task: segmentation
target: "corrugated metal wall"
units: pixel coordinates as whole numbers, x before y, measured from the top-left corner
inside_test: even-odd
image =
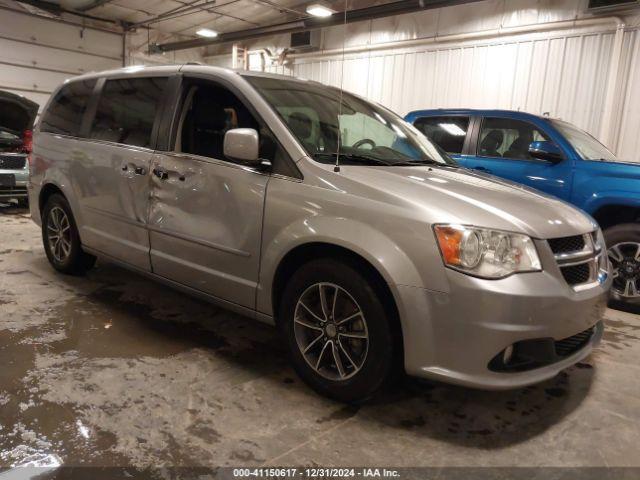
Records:
[[[43,106],[53,90],[67,78],[90,71],[98,71],[122,66],[122,35],[89,28],[85,28],[31,15],[0,6],[0,13],[2,20],[0,24],[0,89],[17,93],[33,100]]]
[[[445,46],[434,44],[401,52],[373,51],[346,56],[344,63],[344,88],[381,103],[402,115],[414,109],[467,107],[472,108],[494,108],[522,110],[539,114],[549,112],[551,116],[564,118],[597,136],[600,130],[614,37],[614,31],[608,31],[561,34],[552,32],[542,39],[539,35],[525,35],[511,39],[497,39],[488,41]],[[272,70],[337,86],[341,83],[343,63],[341,56],[319,58],[298,58],[288,67],[273,67]],[[637,110],[627,102],[628,113],[625,124]],[[636,64],[637,91],[640,86],[640,68]],[[624,152],[628,151],[627,140],[623,138]],[[627,32],[628,37],[635,36],[636,32]],[[638,98],[629,91],[629,97]],[[640,160],[635,153],[632,158]]]
[[[640,31],[628,32],[625,41],[625,59],[623,65],[623,77],[627,81],[624,90],[620,93],[622,97],[620,102],[621,108],[621,117],[619,134],[614,147],[620,158],[640,161]]]

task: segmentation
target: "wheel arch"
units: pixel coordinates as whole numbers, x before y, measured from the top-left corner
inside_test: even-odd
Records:
[[[54,194],[59,194],[68,200],[62,189],[57,185],[53,183],[46,183],[41,189],[39,194],[38,203],[40,214],[42,216],[43,209],[46,204],[47,200]]]
[[[385,309],[391,320],[393,333],[397,344],[402,350],[403,343],[402,328],[397,301],[387,281],[380,271],[367,259],[358,253],[346,247],[331,243],[315,241],[302,244],[297,246],[288,252],[280,261],[275,271],[271,291],[271,302],[275,321],[278,322],[280,303],[287,281],[301,266],[310,261],[320,258],[329,258],[343,262],[353,267],[369,281],[381,300]]]
[[[592,214],[593,217],[598,223],[603,230],[620,224],[629,223],[636,223],[640,221],[640,204],[624,202],[614,202],[612,203],[608,203],[597,208]]]

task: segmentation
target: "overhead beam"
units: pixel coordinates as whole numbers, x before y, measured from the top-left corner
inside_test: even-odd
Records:
[[[311,30],[385,17],[450,6],[477,2],[483,0],[400,0],[395,2],[336,13],[328,18],[321,18],[313,17],[261,27],[232,32],[222,33],[211,39],[203,38],[160,44],[153,44],[150,48],[151,53],[160,53],[201,47],[210,45],[242,41],[272,35]]]
[[[86,12],[95,8],[102,6],[111,2],[115,0],[95,0],[90,3],[86,5],[78,7],[73,10],[75,10],[79,12]]]

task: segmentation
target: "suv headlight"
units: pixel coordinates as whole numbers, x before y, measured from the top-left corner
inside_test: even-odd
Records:
[[[453,225],[441,225],[434,225],[434,230],[445,265],[465,273],[483,278],[494,279],[503,278],[517,272],[541,271],[541,264],[533,241],[526,235],[471,226]]]

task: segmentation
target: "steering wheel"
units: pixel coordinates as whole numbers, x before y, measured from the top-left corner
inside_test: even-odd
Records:
[[[362,147],[364,145],[368,144],[370,145],[372,149],[376,147],[376,143],[371,139],[365,138],[354,143],[352,147],[357,149]]]

